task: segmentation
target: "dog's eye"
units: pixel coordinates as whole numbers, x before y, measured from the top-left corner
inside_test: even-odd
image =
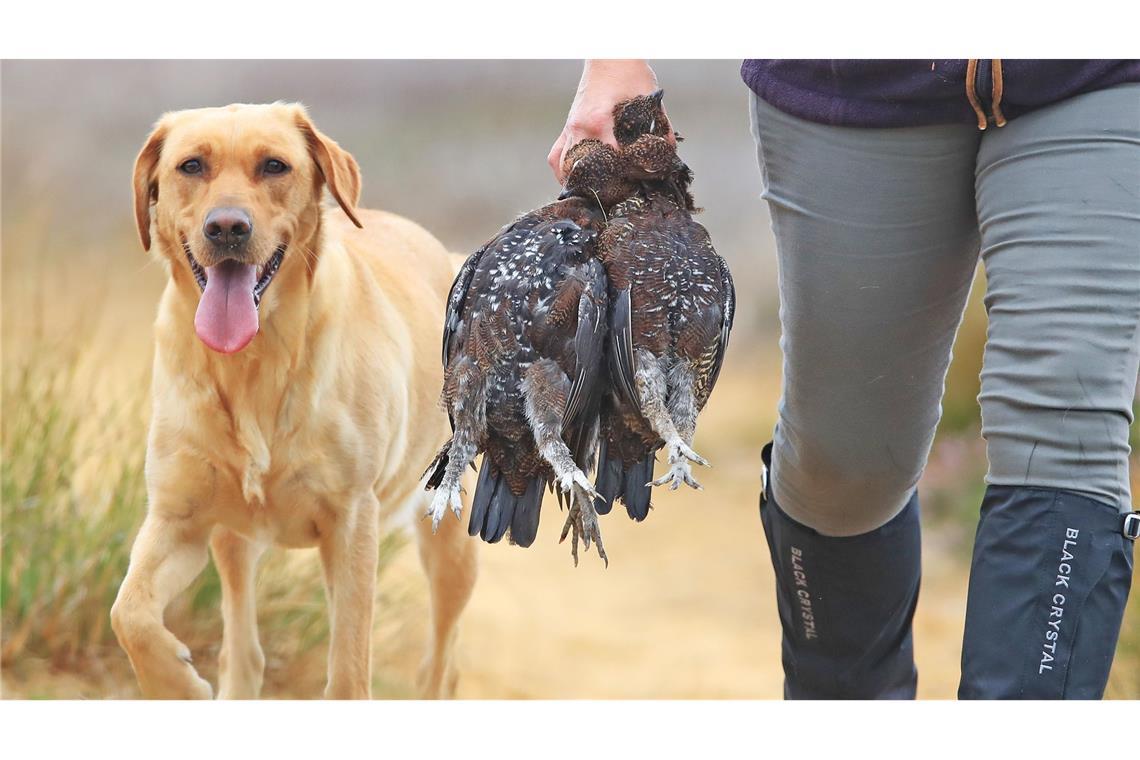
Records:
[[[180,172],[189,175],[201,174],[203,167],[202,162],[198,159],[189,159],[180,164],[178,168]]]
[[[289,171],[289,166],[282,161],[275,159],[268,159],[263,166],[263,173],[270,175],[278,175]]]

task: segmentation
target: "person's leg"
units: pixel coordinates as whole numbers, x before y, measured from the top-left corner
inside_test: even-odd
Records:
[[[973,169],[979,136],[971,127],[943,126],[902,129],[852,129],[813,124],[782,113],[753,97],[753,127],[778,249],[784,388],[771,456],[771,476],[761,513],[775,568],[783,638],[786,697],[913,697],[916,680],[910,631],[920,576],[920,541],[915,489],[934,435],[952,345],[978,258]]]
[[[986,304],[990,322],[980,398],[990,464],[971,573],[959,695],[964,698],[1098,698],[1106,684],[1131,579],[1132,543],[1122,534],[1123,512],[1129,511],[1128,434],[1140,360],[1140,84],[1082,95],[1012,121],[982,138],[977,164],[977,204],[988,285]]]

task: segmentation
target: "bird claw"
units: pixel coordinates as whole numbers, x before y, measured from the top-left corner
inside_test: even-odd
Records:
[[[703,487],[692,474],[690,462],[709,467],[709,462],[699,455],[682,441],[675,441],[669,445],[669,457],[670,469],[661,477],[646,484],[648,486],[661,486],[667,483],[670,485],[670,490],[676,490],[683,484],[700,491]]]
[[[433,534],[437,532],[439,525],[449,508],[457,519],[461,519],[462,505],[459,487],[446,488],[442,486],[437,489],[432,501],[425,511],[424,517],[432,517],[432,528]]]
[[[681,441],[677,441],[670,449],[670,461],[671,465],[676,459],[682,458],[702,466],[709,467],[710,465],[708,461],[698,454],[689,446]]]
[[[602,498],[584,473],[579,469],[576,468],[572,471],[564,474],[558,478],[558,485],[562,492],[567,493],[571,493],[575,485],[583,491],[593,499],[598,500]]]
[[[584,550],[588,550],[591,542],[595,543],[599,557],[604,561],[606,567],[608,567],[608,558],[604,550],[597,513],[592,500],[598,496],[592,488],[587,489],[576,483],[572,493],[571,502],[566,521],[563,527],[560,539],[561,544],[572,531],[571,553],[576,568],[578,564],[578,545],[581,538]]]
[[[703,490],[703,486],[693,477],[690,466],[687,462],[682,461],[673,464],[668,472],[661,477],[646,484],[648,486],[661,486],[667,483],[670,485],[670,490],[677,490],[682,483],[694,489],[699,491]]]

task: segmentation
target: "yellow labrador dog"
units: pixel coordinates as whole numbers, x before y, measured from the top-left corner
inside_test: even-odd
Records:
[[[315,128],[302,106],[281,103],[189,110],[161,118],[138,157],[134,172],[135,215],[144,248],[155,247],[170,271],[155,325],[154,404],[146,461],[148,511],[131,553],[129,568],[111,612],[113,628],[147,697],[210,698],[213,689],[193,668],[187,648],[163,626],[163,609],[203,571],[209,546],[222,581],[224,638],[220,654],[219,697],[258,697],[265,664],[257,633],[254,585],[257,558],[268,545],[319,547],[330,610],[327,698],[370,697],[373,600],[382,520],[412,509],[418,519],[428,504],[417,478],[449,434],[447,418],[436,404],[442,380],[439,356],[440,322],[456,265],[436,239],[414,223],[391,214],[357,208],[362,178],[352,156]],[[429,523],[418,520],[420,554],[431,586],[432,638],[420,673],[424,696],[447,696],[455,686],[450,657],[456,621],[469,597],[475,580],[474,543],[453,520],[433,538]],[[321,207],[325,187],[341,208]]]

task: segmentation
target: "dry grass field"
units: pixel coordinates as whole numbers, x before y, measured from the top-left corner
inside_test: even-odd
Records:
[[[164,275],[162,265],[142,254],[134,237],[129,201],[130,164],[150,122],[164,109],[246,100],[303,99],[321,126],[357,154],[365,171],[365,204],[397,210],[423,223],[455,250],[469,250],[517,211],[551,194],[543,157],[557,130],[576,77],[574,64],[268,64],[157,63],[4,63],[2,125],[2,443],[0,580],[2,693],[5,698],[131,698],[138,695],[130,669],[108,628],[108,612],[145,507],[142,462],[149,404],[150,327]],[[706,490],[662,494],[650,519],[637,526],[617,512],[602,521],[611,565],[604,569],[592,550],[575,570],[567,546],[556,543],[561,520],[551,500],[534,547],[482,546],[479,585],[460,629],[460,698],[778,698],[782,689],[772,573],[757,512],[759,453],[771,430],[780,379],[771,244],[750,149],[743,93],[730,62],[666,63],[658,68],[698,179],[696,190],[714,239],[733,267],[743,306],[724,374],[700,424],[696,446],[715,466],[698,474]],[[969,555],[985,460],[976,432],[976,382],[985,321],[976,298],[960,336],[949,384],[943,428],[922,485],[925,572],[915,634],[922,698],[953,698],[956,687]],[[327,630],[317,559],[312,552],[274,552],[264,562],[258,584],[262,638],[268,656],[267,697],[312,698],[322,694]],[[384,539],[374,635],[376,695],[409,698],[427,624],[426,593],[413,546],[398,528]],[[190,645],[202,674],[214,680],[220,632],[217,577],[209,571],[167,611],[167,624]],[[1140,593],[1133,594],[1110,686],[1112,697],[1140,698]],[[478,86],[518,78],[521,87]],[[1133,459],[1133,480],[1140,493],[1140,461]],[[423,99],[422,90],[439,85],[440,96]]]

